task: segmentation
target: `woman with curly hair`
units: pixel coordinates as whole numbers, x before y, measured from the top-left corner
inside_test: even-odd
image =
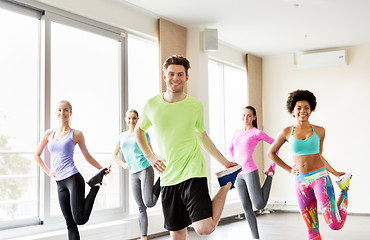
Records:
[[[297,90],[290,93],[287,102],[287,110],[296,120],[295,125],[284,128],[271,146],[268,152],[270,159],[285,170],[295,175],[295,185],[298,203],[303,218],[308,228],[308,239],[313,240],[319,240],[321,239],[317,214],[317,203],[319,204],[325,220],[329,227],[334,230],[338,230],[342,228],[346,219],[348,202],[348,191],[350,184],[351,173],[337,172],[327,161],[322,155],[325,135],[325,128],[310,124],[309,117],[316,107],[316,98],[313,93],[307,90]],[[280,148],[288,140],[293,157],[294,164],[293,167],[289,166],[276,154]],[[336,181],[341,191],[338,199],[335,203],[335,195],[333,186],[328,173],[329,172],[340,179]]]

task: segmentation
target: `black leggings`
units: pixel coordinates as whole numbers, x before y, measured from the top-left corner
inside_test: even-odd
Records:
[[[68,232],[68,236],[69,240],[79,240],[80,238],[78,230],[77,225],[85,224],[88,220],[92,210],[95,198],[100,188],[101,187],[97,186],[91,188],[89,194],[85,197],[85,183],[83,177],[79,172],[67,178],[59,181],[57,181],[59,204],[60,203],[61,210],[66,221]]]

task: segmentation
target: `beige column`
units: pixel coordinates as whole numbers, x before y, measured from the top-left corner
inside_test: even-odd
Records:
[[[171,22],[161,18],[158,21],[158,29],[159,51],[159,62],[160,66],[159,87],[159,91],[162,92],[166,91],[166,87],[163,78],[162,66],[165,60],[170,56],[175,54],[177,55],[181,55],[186,57],[187,35],[187,29],[184,27]]]
[[[262,91],[262,58],[255,56],[251,54],[246,54],[246,62],[247,78],[248,104],[252,106],[256,109],[257,115],[257,122],[259,130],[263,130],[263,114]],[[259,170],[264,170],[264,157],[263,144],[259,143],[254,153],[253,158],[257,165]],[[260,180],[264,179],[264,175],[259,172]]]

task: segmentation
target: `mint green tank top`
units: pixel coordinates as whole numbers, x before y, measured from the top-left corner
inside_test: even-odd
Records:
[[[320,139],[319,137],[314,130],[313,126],[311,125],[313,132],[313,134],[308,138],[304,140],[297,139],[293,136],[294,126],[292,128],[291,137],[290,135],[289,142],[290,148],[293,156],[310,155],[316,154],[320,153]]]

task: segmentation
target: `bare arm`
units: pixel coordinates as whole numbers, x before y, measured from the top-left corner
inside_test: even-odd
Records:
[[[196,135],[198,139],[201,146],[213,157],[221,164],[227,168],[232,167],[238,165],[237,163],[228,161],[219,151],[209,137],[205,131],[202,133],[198,133],[197,131]]]
[[[87,149],[86,144],[85,146],[85,141],[83,133],[80,131],[76,130],[75,129],[73,138],[75,142],[75,144],[78,144],[81,151],[83,155],[87,162],[99,170],[103,168],[90,154]]]
[[[166,168],[164,164],[163,163],[165,160],[155,155],[153,152],[150,144],[148,144],[145,133],[145,131],[140,128],[138,123],[135,128],[135,134],[137,142],[141,150],[146,158],[153,167],[157,170],[162,173],[165,169]]]
[[[277,154],[281,147],[287,140],[286,135],[287,137],[287,132],[289,132],[289,127],[282,130],[282,131],[277,137],[270,147],[268,151],[268,157],[279,166],[288,172],[293,174],[297,174],[298,172],[298,170],[287,165]]]
[[[324,164],[326,169],[335,176],[339,178],[341,176],[345,174],[344,172],[339,172],[334,169],[327,161],[322,155],[321,158],[321,159],[323,163]]]
[[[117,144],[112,155],[113,160],[120,166],[125,169],[128,169],[129,168],[128,163],[121,160],[118,155],[120,151],[120,146]]]
[[[319,134],[321,135],[320,140],[320,156],[322,161],[325,166],[325,167],[330,173],[339,178],[340,176],[346,174],[343,172],[339,172],[334,169],[322,155],[323,149],[323,145],[325,137],[325,129],[321,127],[318,129],[320,129]]]
[[[148,142],[148,145],[152,153],[155,155],[154,151],[153,150],[152,146],[150,142]]]
[[[49,128],[44,134],[36,150],[34,155],[34,159],[36,162],[48,176],[56,177],[56,173],[47,166],[46,166],[45,162],[41,159],[41,155],[48,142],[48,139],[50,135],[51,131]]]

